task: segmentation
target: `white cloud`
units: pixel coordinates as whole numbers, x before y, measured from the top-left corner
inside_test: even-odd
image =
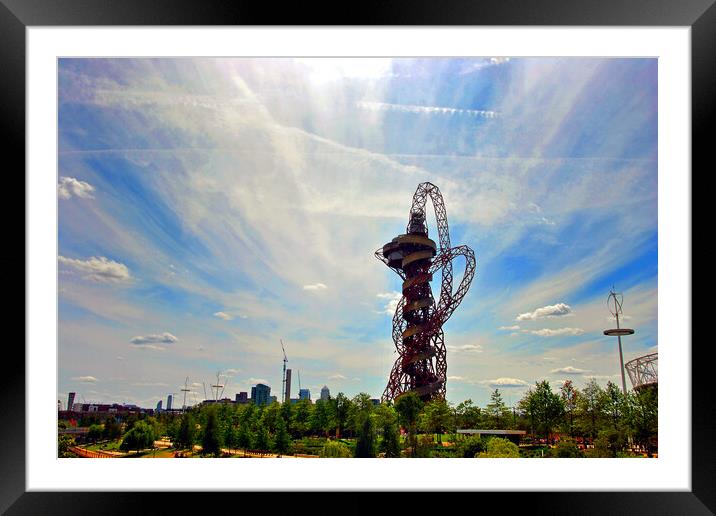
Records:
[[[521,329],[519,325],[514,325],[512,326],[502,326],[498,328],[499,330],[508,331],[513,331]]]
[[[234,317],[222,311],[219,311],[213,314],[213,315],[218,318],[228,321],[233,319]]]
[[[455,352],[462,353],[480,353],[483,351],[481,346],[476,344],[466,344],[459,346],[446,346],[448,350]]]
[[[479,383],[488,385],[496,388],[501,387],[505,388],[510,387],[523,387],[529,385],[526,381],[520,379],[504,377],[494,379],[481,381]]]
[[[447,380],[458,381],[467,381],[467,379],[465,377],[461,376],[449,376],[448,375]]]
[[[358,108],[374,111],[394,111],[398,112],[435,115],[436,114],[459,115],[472,116],[484,118],[495,118],[499,116],[498,112],[486,110],[478,110],[464,109],[436,106],[413,105],[363,101],[357,103]]]
[[[129,281],[131,278],[129,270],[124,264],[110,260],[105,257],[92,257],[86,260],[66,258],[60,255],[58,258],[59,263],[64,266],[75,270],[83,274],[84,279],[88,279],[92,281],[110,283],[119,283]]]
[[[260,383],[266,385],[270,386],[270,383],[266,380],[262,378],[249,378],[248,382],[253,386]]]
[[[581,335],[585,333],[583,329],[577,328],[564,327],[566,328],[553,329],[549,329],[545,328],[542,329],[529,331],[529,333],[540,336],[545,337],[550,337],[566,335],[576,336],[577,335]]]
[[[329,380],[346,380],[347,378],[347,377],[341,374],[335,374],[333,375],[328,377]]]
[[[311,291],[323,290],[327,288],[326,284],[320,283],[316,283],[314,284],[310,284],[302,286],[304,290]]]
[[[561,373],[566,374],[579,375],[584,374],[589,372],[588,370],[576,368],[571,366],[565,366],[567,367],[557,368],[550,371],[552,373]]]
[[[151,344],[169,344],[177,342],[178,338],[168,332],[165,332],[161,334],[152,334],[144,336],[136,336],[130,339],[130,343],[136,346],[144,346],[149,348],[156,349],[156,346],[151,346]]]
[[[555,317],[569,315],[572,311],[570,306],[564,303],[556,303],[558,304],[545,306],[537,309],[532,312],[522,313],[517,316],[516,320],[520,321],[525,320],[534,320],[546,317]]]
[[[380,312],[390,316],[393,316],[402,297],[402,293],[395,291],[391,292],[377,294],[377,297],[381,299],[387,300],[387,302],[383,308]]]
[[[92,376],[78,376],[80,377],[75,377],[71,378],[72,380],[83,383],[95,383],[99,381],[96,377]]]
[[[232,377],[242,371],[239,369],[231,368],[224,371],[224,375],[225,375],[228,377]]]
[[[77,197],[90,199],[94,197],[90,194],[96,189],[88,183],[71,177],[60,177],[60,182],[58,185],[58,197],[61,199],[70,199],[73,195]]]

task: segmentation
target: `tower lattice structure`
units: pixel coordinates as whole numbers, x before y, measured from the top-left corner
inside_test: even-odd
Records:
[[[393,270],[403,279],[401,299],[394,314],[392,335],[398,355],[382,397],[383,401],[390,401],[407,392],[415,392],[422,400],[445,399],[447,376],[447,362],[443,326],[466,295],[475,274],[476,264],[473,250],[465,245],[451,247],[447,216],[444,202],[439,187],[427,182],[419,185],[413,197],[406,233],[397,236],[375,252],[375,256]],[[435,213],[439,244],[429,238],[426,217],[426,205],[429,197]],[[465,271],[457,290],[453,293],[453,260],[459,256],[465,257]],[[434,274],[441,270],[441,283],[439,300],[435,301],[430,284]]]

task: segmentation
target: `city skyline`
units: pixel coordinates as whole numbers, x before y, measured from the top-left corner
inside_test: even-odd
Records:
[[[455,240],[474,248],[478,270],[470,292],[444,330],[448,356],[447,399],[455,403],[470,398],[483,407],[496,387],[514,404],[536,380],[548,379],[555,386],[570,378],[580,387],[588,379],[621,381],[615,341],[601,334],[613,322],[605,302],[612,284],[623,293],[625,322],[637,332],[623,339],[624,362],[657,349],[657,64],[655,59],[487,59],[63,59],[59,60],[59,400],[71,392],[101,402],[125,402],[150,407],[181,388],[187,375],[201,397],[219,370],[228,377],[226,397],[265,382],[280,399],[283,338],[291,369],[301,372],[303,387],[317,394],[325,383],[335,393],[382,395],[395,354],[389,326],[401,283],[371,254],[405,226],[410,198],[418,182],[431,181],[442,189]]]

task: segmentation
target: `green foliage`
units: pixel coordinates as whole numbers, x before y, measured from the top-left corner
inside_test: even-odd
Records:
[[[423,431],[436,434],[438,442],[441,442],[441,434],[448,430],[454,429],[454,421],[453,412],[445,400],[434,400],[425,405],[422,412],[419,417],[418,422],[418,428]]]
[[[566,380],[560,388],[560,393],[565,409],[565,423],[567,432],[572,438],[574,435],[574,418],[577,407],[579,392],[573,385],[572,380]]]
[[[480,426],[481,414],[480,408],[474,405],[471,399],[468,399],[458,404],[454,412],[455,416],[455,424],[457,428],[466,429],[475,429]]]
[[[102,438],[112,440],[118,439],[122,435],[122,431],[121,426],[112,415],[106,419],[104,425]]]
[[[596,439],[603,416],[602,407],[604,399],[604,391],[598,384],[595,379],[591,379],[582,390],[577,401],[578,426],[582,433]]]
[[[310,423],[313,410],[313,405],[309,400],[305,399],[297,402],[292,409],[293,413],[291,423],[291,432],[294,437],[299,438],[304,436],[310,431]]]
[[[217,410],[215,406],[211,406],[206,415],[207,417],[205,425],[203,427],[203,432],[201,441],[202,447],[202,454],[207,455],[219,456],[221,454],[222,442],[222,435],[218,419]]]
[[[289,451],[291,443],[289,434],[287,430],[287,426],[283,418],[279,416],[278,420],[276,430],[273,441],[273,445],[272,447],[273,451],[284,454]]]
[[[629,393],[626,404],[626,424],[628,433],[634,440],[638,444],[646,450],[649,456],[653,453],[652,439],[658,435],[658,396],[656,390],[648,388],[637,392],[633,391]]]
[[[486,406],[485,411],[487,422],[490,428],[497,429],[505,429],[509,415],[509,411],[501,396],[499,389],[495,389],[491,396],[491,402]]]
[[[68,435],[63,434],[58,436],[58,457],[61,458],[72,457],[76,456],[70,452],[69,453],[69,448],[76,444],[74,439]]]
[[[487,440],[485,451],[477,453],[474,457],[487,458],[520,458],[519,447],[509,440],[504,438],[492,437]]]
[[[336,430],[336,438],[340,438],[341,431],[345,428],[350,410],[351,402],[341,391],[334,399],[329,400],[331,409],[332,421],[332,425]]]
[[[482,438],[476,435],[473,435],[458,441],[455,446],[455,456],[463,458],[474,458],[476,454],[485,450],[486,444]]]
[[[373,410],[373,417],[376,423],[378,430],[382,435],[379,446],[379,451],[384,454],[386,458],[391,458],[400,457],[400,438],[398,424],[398,417],[393,405],[381,404]]]
[[[399,396],[395,401],[394,405],[398,415],[400,424],[406,428],[408,432],[408,444],[412,451],[412,456],[416,456],[417,450],[417,422],[424,405],[423,401],[413,392],[409,392]]]
[[[323,458],[348,458],[352,456],[350,448],[345,444],[341,442],[335,441],[328,441],[326,443],[321,451],[320,456]]]
[[[584,457],[584,453],[579,449],[575,442],[569,439],[561,439],[556,445],[556,446],[549,451],[549,456],[557,458],[579,458]]]
[[[178,449],[190,448],[194,445],[196,430],[196,425],[193,416],[190,412],[186,412],[182,415],[176,435],[174,438],[174,446]]]
[[[309,424],[311,431],[316,434],[327,434],[330,428],[331,422],[330,401],[317,400],[314,407]]]
[[[252,448],[258,450],[269,450],[270,446],[269,438],[269,434],[267,429],[261,420],[256,426],[254,436],[253,435]]]
[[[565,409],[563,399],[552,391],[551,387],[548,381],[545,380],[540,382],[536,382],[535,389],[529,389],[523,398],[520,402],[520,407],[529,415],[532,432],[549,439],[553,429],[563,419]]]
[[[102,435],[103,431],[103,427],[98,424],[94,424],[89,427],[87,436],[92,442],[96,442]]]
[[[152,426],[143,421],[137,421],[125,435],[119,448],[124,451],[134,450],[138,452],[143,449],[152,448],[155,438],[154,431]]]
[[[362,421],[361,425],[357,433],[357,438],[355,452],[355,457],[360,458],[371,458],[376,456],[376,440],[374,422],[369,413],[361,415]]]

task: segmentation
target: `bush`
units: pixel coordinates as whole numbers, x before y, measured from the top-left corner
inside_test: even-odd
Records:
[[[561,458],[580,458],[585,457],[583,453],[572,440],[565,439],[559,441],[556,446],[556,447],[550,450],[549,455],[550,457]]]
[[[474,458],[476,454],[485,450],[485,442],[478,436],[470,436],[465,439],[458,441],[456,445],[456,456],[463,458]]]
[[[494,437],[487,440],[486,451],[475,454],[475,457],[486,458],[520,458],[519,447],[507,439]]]
[[[416,450],[414,456],[421,458],[427,458],[432,457],[435,446],[433,435],[421,435],[418,437]]]
[[[352,453],[350,448],[345,444],[341,442],[331,441],[326,442],[326,443],[321,451],[320,456],[323,458],[347,458],[352,457]]]

